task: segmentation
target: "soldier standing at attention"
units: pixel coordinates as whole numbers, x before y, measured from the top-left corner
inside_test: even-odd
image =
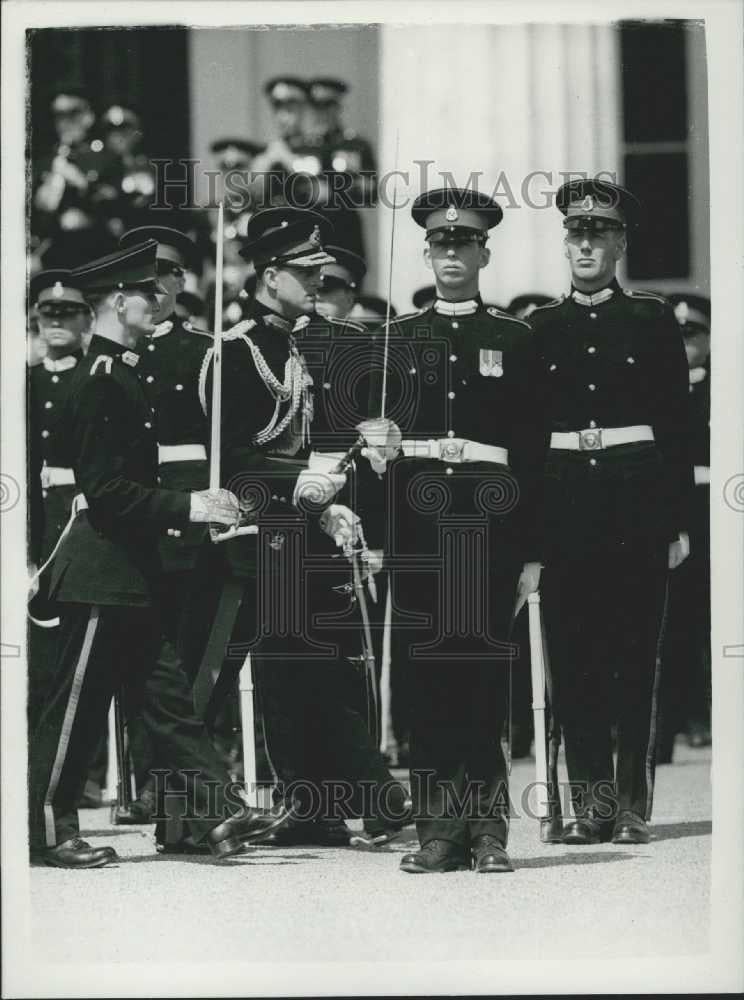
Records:
[[[40,475],[44,513],[44,527],[39,554],[39,566],[47,560],[70,516],[72,501],[76,490],[73,470],[65,465],[64,444],[56,431],[75,370],[83,357],[84,340],[90,329],[91,311],[80,290],[76,287],[68,269],[40,271],[31,281],[30,296],[39,318],[40,334],[46,346],[46,353],[41,362],[29,369],[31,404],[35,411],[29,415],[29,426],[38,437],[31,449],[36,449],[41,461]],[[47,677],[52,668],[57,629],[31,623],[29,637],[30,646],[28,707],[29,731],[33,729],[44,697]],[[56,610],[47,603],[48,572],[41,577],[39,592],[30,607],[32,617],[48,625],[56,616]]]
[[[186,789],[186,810],[192,834],[221,858],[240,851],[242,843],[283,824],[289,816],[285,809],[267,813],[245,807],[239,798],[228,796],[230,779],[216,756],[203,725],[195,718],[188,682],[172,649],[162,638],[152,587],[158,573],[157,532],[175,524],[183,529],[192,521],[236,526],[240,515],[236,497],[225,490],[181,492],[156,488],[157,452],[152,411],[136,372],[140,340],[154,329],[152,314],[157,305],[156,243],[151,241],[97,260],[72,273],[79,287],[95,300],[96,330],[84,362],[78,365],[59,429],[67,449],[65,465],[73,469],[78,490],[73,507],[76,513],[54,563],[50,594],[59,602],[61,623],[54,673],[30,747],[30,810],[32,855],[45,864],[67,868],[95,868],[118,859],[113,847],[93,847],[80,839],[76,804],[90,758],[107,726],[107,715],[113,693],[122,685],[140,711],[158,760],[166,769],[195,771]]]
[[[545,490],[546,555],[543,594],[557,716],[563,732],[575,819],[564,829],[564,843],[584,845],[611,839],[618,844],[648,843],[653,793],[660,640],[665,613],[668,571],[680,565],[689,551],[687,532],[693,482],[688,429],[688,378],[684,344],[671,307],[660,296],[620,288],[615,269],[625,254],[628,228],[637,221],[641,205],[630,192],[614,184],[592,179],[569,182],[557,191],[557,206],[564,216],[564,243],[572,280],[571,293],[533,312],[530,318],[542,366],[541,383],[533,389],[545,397],[551,431]],[[612,727],[617,724],[617,766],[613,766]]]
[[[429,307],[394,320],[387,352],[379,347],[377,375],[387,354],[386,398],[373,391],[370,416],[381,415],[381,402],[402,433],[402,453],[389,464],[385,477],[388,484],[386,538],[372,538],[373,524],[367,531],[370,547],[383,548],[392,579],[393,629],[410,674],[412,798],[421,850],[404,856],[400,868],[407,873],[433,873],[474,868],[481,874],[513,871],[506,851],[509,813],[506,766],[500,740],[508,704],[509,634],[516,603],[538,587],[540,568],[534,517],[542,472],[545,434],[534,389],[536,368],[529,326],[480,300],[479,273],[489,263],[488,234],[502,219],[502,208],[489,197],[476,191],[447,188],[423,193],[412,205],[413,220],[426,230],[424,257],[436,280],[437,296]]]

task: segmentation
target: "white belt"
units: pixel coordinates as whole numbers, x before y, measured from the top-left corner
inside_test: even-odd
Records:
[[[550,448],[558,450],[599,450],[624,444],[655,440],[653,429],[648,425],[634,425],[625,427],[597,428],[586,429],[576,432],[555,432],[551,433]]]
[[[60,486],[74,485],[75,481],[74,472],[72,468],[44,466],[41,471],[41,480],[42,488],[47,489]]]
[[[449,463],[489,462],[508,465],[508,450],[502,447],[483,444],[465,439],[449,438],[418,440],[405,439],[400,443],[404,455],[410,457],[436,459]]]
[[[158,463],[162,465],[169,462],[194,461],[207,460],[206,448],[200,444],[182,444],[180,445],[158,445]]]

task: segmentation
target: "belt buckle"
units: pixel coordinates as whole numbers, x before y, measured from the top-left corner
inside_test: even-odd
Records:
[[[465,445],[465,440],[450,439],[440,443],[440,460],[452,463],[461,463]]]
[[[603,449],[602,432],[599,428],[592,428],[579,431],[579,450],[586,451],[591,451]]]

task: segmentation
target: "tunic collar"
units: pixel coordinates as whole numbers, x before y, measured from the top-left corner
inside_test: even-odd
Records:
[[[78,362],[78,357],[75,353],[58,359],[52,359],[45,356],[42,360],[42,364],[46,371],[53,373],[67,371],[75,367]]]
[[[619,288],[618,282],[614,279],[611,284],[603,289],[593,293],[583,293],[572,286],[571,297],[577,304],[587,307],[591,307],[599,305],[609,300]]]
[[[479,299],[473,299],[456,302],[452,302],[438,298],[433,302],[433,307],[436,312],[442,315],[451,316],[458,316],[471,315],[476,312],[480,304]]]

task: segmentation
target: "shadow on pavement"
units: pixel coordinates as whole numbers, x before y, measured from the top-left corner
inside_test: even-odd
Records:
[[[688,837],[701,836],[712,834],[712,821],[708,820],[694,821],[654,825],[651,827],[652,841],[658,841]]]
[[[520,869],[541,868],[563,866],[572,866],[588,864],[597,864],[627,861],[633,859],[634,855],[624,852],[572,852],[565,854],[557,854],[553,857],[545,857],[522,859],[514,859],[515,868]]]

